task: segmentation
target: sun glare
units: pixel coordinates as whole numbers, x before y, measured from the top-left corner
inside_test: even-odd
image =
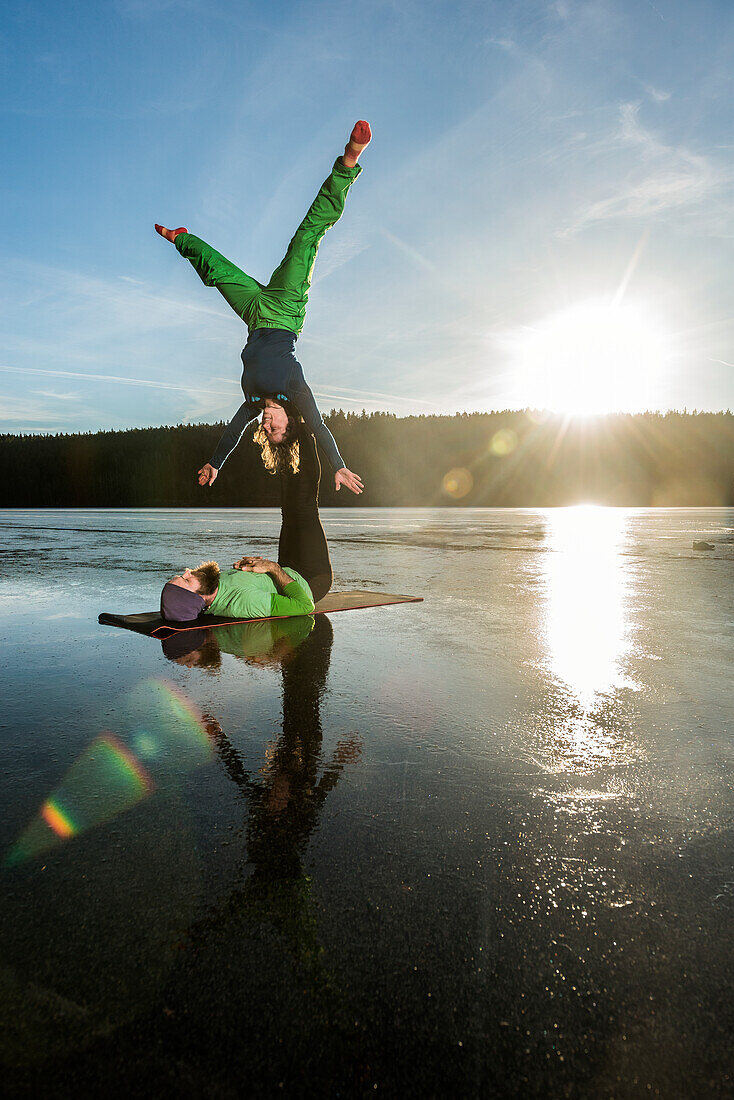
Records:
[[[669,341],[652,317],[633,305],[592,300],[583,302],[551,316],[531,327],[514,333],[503,342],[510,359],[519,404],[574,415],[591,415],[619,411],[635,412],[660,406],[660,387],[670,352]]]
[[[621,665],[629,647],[628,608],[629,595],[625,561],[622,552],[629,515],[625,510],[588,505],[548,510],[547,533],[549,553],[544,560],[547,586],[546,631],[552,669],[587,709],[596,696],[626,685]]]

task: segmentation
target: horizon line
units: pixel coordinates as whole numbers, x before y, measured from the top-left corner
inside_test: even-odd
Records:
[[[567,413],[557,410],[526,406],[521,408],[513,408],[482,410],[460,410],[450,413],[416,413],[401,415],[385,410],[357,411],[334,408],[324,415],[325,419],[338,414],[354,418],[388,417],[395,420],[426,419],[453,419],[457,417],[508,416],[525,415],[539,427],[549,421],[562,421],[567,424],[574,423],[592,423],[620,417],[664,417],[669,415],[688,416],[734,416],[731,407],[724,409],[674,408],[634,411],[617,410],[601,413]],[[40,437],[106,434],[120,434],[137,431],[172,430],[180,428],[203,428],[218,427],[229,422],[227,420],[210,421],[182,422],[117,428],[107,427],[69,430],[28,428],[11,431],[0,430],[0,437],[7,438],[36,436]]]

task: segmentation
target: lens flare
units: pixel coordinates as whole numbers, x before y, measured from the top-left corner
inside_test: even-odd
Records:
[[[214,752],[203,720],[186,696],[166,681],[149,679],[118,699],[115,708],[122,740],[113,734],[106,732],[95,738],[71,766],[57,788],[43,803],[38,813],[8,853],[7,864],[17,864],[111,819],[148,796],[154,790],[176,782],[182,774],[211,760]],[[155,782],[139,759],[155,769]],[[134,745],[134,753],[124,742]]]
[[[489,446],[489,449],[492,454],[499,457],[504,457],[512,453],[517,448],[518,440],[516,433],[510,429],[500,429],[493,436]]]
[[[41,808],[40,814],[43,819],[50,827],[56,835],[63,839],[75,835],[77,830],[69,818],[59,806],[52,800],[48,800]]]
[[[444,477],[442,483],[443,491],[448,495],[455,499],[460,499],[466,496],[471,490],[473,486],[473,479],[472,475],[468,469],[462,467],[458,467],[450,470]]]
[[[69,769],[58,788],[42,805],[38,814],[23,833],[8,855],[7,863],[15,864],[38,854],[97,825],[102,824],[146,797],[153,789],[152,779],[127,749],[109,732],[95,739]]]
[[[202,717],[183,693],[166,680],[151,679],[143,682],[120,702],[121,720],[138,755],[149,764],[156,763],[157,769],[164,770],[167,775],[180,774],[209,761],[213,752]]]

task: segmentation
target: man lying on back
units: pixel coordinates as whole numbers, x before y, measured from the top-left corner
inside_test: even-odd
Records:
[[[310,614],[314,609],[313,594],[306,580],[294,569],[257,556],[246,556],[234,563],[231,569],[220,571],[217,562],[205,562],[195,570],[187,569],[166,583],[161,594],[161,614],[166,620],[180,622],[192,621],[202,613],[236,619],[252,619],[279,616],[297,616]]]
[[[190,622],[202,613],[234,619],[250,619],[311,614],[315,601],[324,597],[332,585],[333,577],[328,545],[320,519],[318,505],[320,467],[315,440],[304,424],[294,422],[294,435],[297,446],[296,467],[279,474],[282,516],[278,552],[279,563],[256,556],[241,557],[230,570],[221,571],[215,562],[204,563],[195,570],[188,569],[166,582],[161,595],[161,614],[167,621]]]

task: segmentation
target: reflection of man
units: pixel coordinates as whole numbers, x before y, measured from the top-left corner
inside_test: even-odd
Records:
[[[291,659],[297,649],[308,637],[314,628],[315,616],[306,616],[263,619],[220,626],[216,629],[196,629],[176,632],[162,641],[163,654],[170,660],[185,667],[218,670],[221,666],[221,653],[228,653],[253,666],[278,668]]]
[[[318,512],[318,494],[320,467],[314,439],[304,424],[298,425],[299,467],[297,473],[281,473],[282,519],[277,563],[258,556],[246,556],[235,562],[232,569],[221,571],[216,562],[205,562],[195,570],[186,569],[166,583],[161,594],[161,613],[166,620],[188,622],[206,614],[237,619],[254,619],[275,616],[302,616],[314,611],[314,603],[328,592],[333,578],[327,543]]]

